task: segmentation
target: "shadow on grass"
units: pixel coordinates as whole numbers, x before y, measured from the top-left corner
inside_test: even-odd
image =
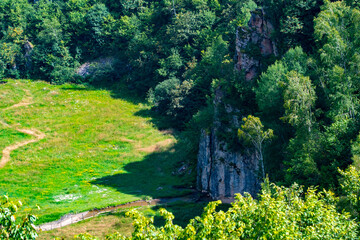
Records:
[[[138,93],[135,91],[128,88],[125,83],[124,83],[120,81],[118,82],[97,84],[93,84],[89,87],[93,87],[97,89],[101,89],[109,91],[112,98],[117,99],[122,99],[130,102],[135,104],[139,104],[141,103],[145,104],[147,103],[145,98],[140,97]]]
[[[124,82],[118,81],[120,82],[103,83],[89,84],[79,85],[75,85],[72,87],[62,87],[61,89],[65,90],[82,91],[86,91],[105,90],[110,92],[110,96],[115,99],[121,99],[130,102],[134,104],[148,104],[147,100],[143,97],[139,96],[138,92],[134,90],[128,88]],[[149,118],[149,123],[150,122],[160,130],[169,129],[174,127],[173,119],[171,117],[167,116],[163,113],[155,111],[151,109],[144,109],[135,113],[135,115],[140,117]],[[178,124],[176,127],[179,131],[185,130],[185,125],[179,126]]]
[[[190,220],[195,218],[197,216],[201,216],[205,207],[206,207],[208,203],[206,202],[197,202],[195,203],[183,203],[173,204],[165,206],[157,206],[153,207],[153,210],[157,211],[161,208],[165,208],[168,211],[174,214],[175,219],[174,217],[173,223],[178,225],[182,227],[186,227]],[[165,222],[164,218],[158,214],[158,211],[157,213],[154,217],[154,225],[158,227],[163,226],[164,226]],[[232,206],[229,204],[220,204],[216,209],[216,211],[226,211]]]
[[[201,216],[205,207],[207,206],[207,203],[203,202],[199,202],[201,203],[184,203],[174,204],[166,206],[157,206],[153,207],[153,210],[158,212],[157,213],[154,217],[154,225],[158,227],[163,226],[164,226],[165,222],[165,221],[163,217],[159,215],[158,211],[160,208],[164,208],[168,211],[172,213],[173,213],[174,217],[173,223],[182,227],[186,227],[190,220],[196,217],[197,216]]]
[[[126,173],[111,175],[93,180],[91,183],[95,185],[100,185],[113,188],[122,193],[136,196],[145,199],[149,197],[154,198],[174,197],[188,194],[195,186],[195,182],[196,172],[194,168],[196,161],[196,155],[193,150],[194,146],[184,134],[171,130],[164,133],[171,134],[176,138],[177,142],[173,147],[157,150],[144,156],[142,161],[128,163],[124,168]],[[112,98],[125,100],[135,104],[146,104],[146,100],[142,98],[134,91],[129,89],[124,83],[117,82],[113,83],[92,85],[83,89],[94,90],[104,89],[110,92]],[[167,129],[171,126],[169,119],[160,114],[148,109],[137,111],[136,116],[148,118],[150,122],[160,130]]]
[[[155,198],[174,197],[186,194],[194,190],[196,183],[196,164],[198,140],[196,134],[180,132],[173,129],[171,120],[162,114],[149,109],[143,109],[133,115],[145,118],[157,128],[160,130],[167,130],[163,133],[173,135],[178,142],[172,147],[153,152],[145,155],[142,161],[130,163],[123,167],[126,173],[112,175],[96,179],[90,183],[107,187],[111,187],[122,193],[130,194],[142,198],[150,197]],[[119,98],[137,104],[141,103],[146,104],[146,101],[140,97],[135,91],[129,90],[125,84],[118,83],[110,85],[101,85],[96,87],[110,91],[113,98]]]
[[[145,156],[142,161],[134,162],[127,164],[124,168],[126,173],[111,175],[97,179],[91,182],[92,184],[110,187],[122,193],[133,195],[145,199],[150,197],[155,198],[173,197],[188,194],[194,186],[195,178],[195,171],[190,167],[186,167],[186,170],[181,172],[177,171],[186,163],[188,154],[185,150],[184,152],[180,142],[169,149],[151,153]]]
[[[175,133],[178,142],[172,147],[145,155],[142,161],[130,163],[123,167],[126,173],[112,175],[96,179],[90,183],[112,188],[122,193],[130,194],[138,197],[142,199],[154,198],[174,198],[190,194],[191,203],[166,201],[160,202],[161,206],[152,207],[153,210],[158,210],[162,206],[175,215],[174,223],[184,227],[188,224],[189,220],[202,214],[204,208],[210,200],[200,193],[195,191],[196,177],[196,149],[193,143],[189,142],[189,138],[182,133]],[[165,220],[157,213],[155,216],[155,226],[162,226]],[[151,118],[153,122],[157,121],[161,122],[161,119],[155,118]],[[145,112],[151,114],[151,110]],[[141,112],[142,117],[145,111]]]
[[[130,102],[135,104],[146,103],[145,99],[140,97],[134,90],[130,90],[123,82],[119,81],[120,82],[102,83],[95,83],[93,84],[85,83],[81,85],[74,85],[71,87],[64,87],[60,88],[63,90],[80,91],[88,91],[105,90],[110,92],[110,96],[115,99],[122,99]]]
[[[97,90],[95,88],[87,87],[63,87],[60,89],[64,90],[79,91],[93,91]]]
[[[150,118],[150,122],[160,130],[168,129],[172,129],[172,132],[177,135],[178,135],[179,132],[178,131],[174,131],[173,126],[174,128],[172,121],[169,117],[165,116],[164,115],[154,111],[155,110],[149,109],[144,109],[135,113],[135,117],[136,116],[147,118]],[[181,127],[180,130],[183,130]],[[180,126],[175,126],[178,127]]]
[[[160,215],[159,210],[160,208],[164,208],[169,212],[173,213],[174,217],[173,223],[180,226],[184,228],[189,224],[190,220],[198,216],[201,216],[204,210],[208,203],[207,202],[185,203],[180,202],[174,203],[168,205],[158,206],[154,206],[150,208],[140,209],[137,210],[141,212],[147,217],[154,217],[154,226],[159,227],[164,226],[165,222],[164,218]],[[132,220],[126,216],[127,209],[119,212],[114,212],[103,214],[106,216],[115,216],[124,221],[123,219],[127,219],[127,222],[132,222]],[[216,209],[216,211],[226,211],[232,206],[229,204],[220,204]]]

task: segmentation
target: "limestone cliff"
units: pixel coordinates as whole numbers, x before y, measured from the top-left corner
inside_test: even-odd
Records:
[[[209,194],[214,199],[220,199],[226,202],[227,200],[232,201],[235,193],[241,193],[248,192],[253,195],[256,195],[260,185],[258,177],[259,164],[255,157],[254,152],[247,150],[235,152],[227,150],[227,145],[225,141],[220,139],[218,135],[218,131],[230,131],[239,127],[239,111],[228,105],[223,102],[224,95],[222,89],[217,89],[215,94],[214,105],[214,121],[212,129],[208,132],[202,130],[200,141],[197,167],[198,173],[197,178],[198,189]],[[226,114],[231,115],[231,127],[222,125],[225,124],[219,120],[221,112],[221,108],[225,109]]]
[[[209,194],[214,199],[220,199],[224,201],[231,201],[236,193],[241,193],[248,192],[255,197],[260,188],[259,169],[259,163],[253,150],[249,149],[240,149],[237,151],[230,151],[227,146],[226,142],[218,137],[218,131],[233,131],[240,127],[241,109],[237,109],[228,104],[223,101],[226,97],[220,87],[215,93],[214,106],[214,114],[213,127],[207,131],[203,130],[201,134],[198,157],[197,173],[197,185],[198,189]],[[250,81],[258,75],[262,64],[261,59],[262,58],[277,54],[275,45],[271,39],[272,25],[266,20],[266,16],[262,10],[257,10],[252,15],[247,27],[238,28],[236,36],[236,56],[237,62],[235,66],[236,69],[244,72],[246,81]],[[224,123],[220,121],[221,114],[226,114],[231,120],[228,124],[229,126],[224,126]],[[219,111],[223,109],[226,111]]]
[[[236,58],[237,62],[235,66],[237,70],[244,71],[246,80],[248,81],[254,79],[258,75],[261,64],[261,60],[269,56],[273,55],[277,56],[277,52],[275,44],[271,39],[271,35],[273,31],[273,25],[266,19],[266,15],[263,10],[259,9],[252,13],[252,15],[247,27],[241,27],[237,29],[236,36]]]

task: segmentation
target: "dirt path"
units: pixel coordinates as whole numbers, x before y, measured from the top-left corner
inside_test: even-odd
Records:
[[[38,230],[43,231],[49,231],[54,229],[63,227],[69,225],[91,218],[98,216],[100,214],[111,212],[121,209],[133,207],[149,206],[164,205],[171,203],[178,202],[195,202],[196,200],[193,194],[185,196],[182,197],[166,198],[147,200],[141,200],[120,205],[106,208],[102,209],[97,209],[76,214],[69,214],[64,216],[59,220],[43,224],[37,227]]]
[[[28,144],[37,142],[45,138],[45,134],[40,132],[36,130],[24,129],[20,129],[14,128],[18,131],[26,134],[31,135],[35,137],[35,139],[27,140],[28,141],[19,142],[13,145],[7,146],[2,152],[2,157],[0,161],[0,168],[3,168],[11,159],[10,155],[12,151],[13,151]]]
[[[33,99],[29,90],[25,89],[24,90],[26,94],[26,97],[22,99],[22,101],[18,103],[4,109],[3,110],[3,111],[11,109],[20,107],[29,105],[33,104]]]
[[[159,142],[154,145],[148,147],[142,148],[138,148],[138,150],[144,152],[148,153],[152,153],[158,151],[162,148],[168,146],[173,143],[174,143],[174,140],[172,139],[166,139],[166,140]]]
[[[3,168],[11,159],[10,154],[11,156],[11,152],[15,150],[28,144],[37,142],[43,139],[46,135],[43,133],[35,129],[20,129],[16,127],[10,125],[0,120],[0,123],[6,127],[14,129],[19,132],[27,134],[35,137],[35,139],[28,140],[20,142],[18,142],[12,145],[6,147],[2,152],[2,157],[0,161],[0,168]],[[24,99],[20,102],[7,108],[3,109],[3,111],[33,104],[33,99],[29,90],[23,90],[25,91],[27,96],[23,98]]]

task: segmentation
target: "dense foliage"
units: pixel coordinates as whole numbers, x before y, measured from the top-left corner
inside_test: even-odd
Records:
[[[0,77],[43,79],[56,84],[67,82],[108,85],[115,81],[121,81],[151,103],[154,111],[165,115],[171,127],[182,130],[188,128],[195,136],[201,128],[209,128],[213,119],[212,105],[216,89],[225,89],[228,102],[250,118],[245,118],[241,130],[234,130],[235,135],[239,132],[240,139],[226,136],[229,146],[239,147],[229,142],[234,141],[251,143],[258,149],[246,124],[249,119],[256,123],[259,137],[266,133],[261,129],[271,129],[272,141],[264,142],[258,150],[264,177],[267,173],[271,180],[289,186],[296,182],[307,187],[316,185],[339,192],[341,183],[349,196],[349,203],[354,212],[359,212],[359,193],[350,176],[357,174],[353,168],[340,183],[338,169],[345,169],[352,164],[356,168],[360,168],[360,126],[359,122],[360,56],[360,4],[358,0],[335,1],[309,0],[290,1],[286,0],[76,0],[1,0],[0,5]],[[235,34],[237,28],[247,25],[251,12],[261,6],[275,27],[273,37],[279,51],[277,58],[269,58],[261,67],[263,73],[252,82],[244,81],[243,73],[234,70]],[[274,187],[272,195],[265,188],[258,203],[249,197],[240,197],[232,209],[243,208],[243,203],[261,207],[269,203],[270,199],[278,200],[279,208],[289,208],[287,201],[282,202],[286,194],[294,195],[291,201],[298,201],[297,188],[283,189]],[[327,206],[328,202],[310,188],[302,205],[315,201],[321,211],[316,213],[324,219],[339,221],[339,229],[352,226],[353,222],[342,222],[347,216],[336,214],[333,208]],[[171,225],[171,215],[164,212],[169,221],[163,229],[149,229],[155,234],[172,230],[182,236],[200,231],[206,236],[207,230],[202,229],[201,218],[195,220],[185,230]],[[210,205],[204,217],[224,221],[221,217],[231,213],[214,213],[215,205]],[[237,234],[246,237],[253,236],[246,224],[239,226]],[[306,225],[301,229],[293,229],[294,239],[309,233]],[[224,234],[236,226],[223,224],[214,233]],[[251,209],[246,209],[254,221],[264,221]],[[328,234],[329,238],[339,238],[324,226],[321,233]],[[282,228],[285,224],[279,220],[278,227],[275,234],[283,234]],[[296,223],[302,215],[293,209]],[[291,219],[287,219],[286,225],[292,226]],[[234,214],[241,224],[243,218]]]
[[[38,79],[45,79],[54,83],[73,82],[107,85],[115,81],[123,81],[154,105],[154,110],[165,115],[171,123],[169,127],[184,129],[190,123],[192,131],[199,132],[198,128],[209,127],[212,117],[210,110],[215,89],[221,87],[228,92],[229,102],[242,111],[243,116],[252,115],[260,117],[265,127],[274,130],[275,137],[264,153],[265,168],[272,180],[290,184],[295,181],[308,186],[317,185],[333,188],[339,187],[337,167],[344,169],[355,159],[352,144],[356,144],[359,126],[357,119],[358,112],[359,44],[359,4],[355,1],[323,2],[318,0],[286,1],[261,0],[256,1],[214,0],[139,1],[85,0],[51,1],[5,0],[0,3],[0,25],[2,30],[0,34],[0,77],[27,77]],[[235,38],[236,28],[247,25],[252,10],[261,5],[276,28],[273,37],[280,53],[278,61],[270,65],[256,82],[244,82],[242,74],[234,70]]]
[[[36,239],[38,235],[35,228],[34,224],[37,218],[33,215],[27,215],[20,220],[20,221],[16,219],[16,214],[18,210],[21,205],[21,201],[17,203],[11,200],[6,196],[0,198],[0,239],[25,239],[29,240]]]
[[[358,114],[359,103],[358,90],[359,67],[358,62],[359,44],[358,27],[360,10],[347,6],[345,2],[332,2],[326,1],[320,13],[314,20],[314,38],[317,44],[316,51],[310,55],[304,52],[302,48],[298,47],[289,50],[283,57],[262,74],[256,88],[257,100],[262,120],[274,130],[275,135],[280,136],[274,145],[282,145],[283,153],[278,164],[286,164],[285,181],[290,183],[295,181],[308,185],[320,185],[328,187],[337,187],[337,168],[345,168],[352,163],[352,159],[356,160],[352,151],[352,144],[356,144],[359,129]]]
[[[134,208],[126,214],[133,218],[134,229],[130,237],[126,237],[119,233],[113,233],[105,238],[109,240],[132,239],[300,239],[358,239],[359,234],[358,223],[352,218],[350,214],[343,211],[338,211],[340,200],[330,191],[319,191],[314,188],[306,189],[296,184],[288,188],[271,184],[267,178],[262,186],[262,190],[256,200],[249,194],[242,195],[238,194],[235,201],[227,211],[217,211],[217,206],[222,202],[218,201],[209,203],[204,209],[202,215],[190,220],[186,228],[173,224],[174,215],[164,209],[160,209],[160,213],[165,219],[164,226],[154,226],[154,218],[148,218]],[[16,224],[15,214],[19,206],[4,197],[0,203],[0,209],[1,237],[5,239],[36,239],[37,235],[34,227],[35,217],[30,215],[26,216],[20,224]],[[344,171],[340,171],[343,191],[345,199],[349,201],[352,209],[354,219],[359,213],[360,176],[353,166]],[[99,239],[86,233],[75,236],[75,239],[88,240],[94,240]]]
[[[68,81],[106,84],[121,79],[143,96],[148,96],[158,111],[165,112],[182,129],[196,112],[207,104],[207,98],[211,96],[211,84],[214,79],[234,77],[232,58],[234,46],[234,34],[237,27],[246,24],[250,16],[250,11],[255,9],[257,5],[252,1],[238,1],[230,0],[219,2],[215,0],[140,1],[84,0],[77,1],[71,0],[67,1],[57,0],[51,1],[5,0],[0,3],[0,24],[2,31],[0,35],[0,58],[2,67],[1,76],[16,78],[23,77],[48,80],[54,83],[62,83]],[[105,57],[111,57],[114,67],[105,68],[87,78],[83,78],[76,74],[81,63],[87,62],[91,63]]]
[[[134,231],[131,237],[125,237],[118,233],[108,236],[107,239],[357,239],[358,225],[354,220],[350,220],[350,215],[346,213],[338,213],[336,210],[336,203],[338,199],[330,192],[325,191],[319,192],[312,188],[305,191],[296,184],[289,188],[279,187],[266,181],[258,200],[253,199],[250,195],[237,195],[235,201],[227,211],[217,211],[216,207],[220,202],[212,202],[205,208],[202,215],[191,220],[185,228],[173,224],[174,216],[164,209],[159,210],[166,221],[163,227],[154,227],[154,219],[147,218],[135,210],[126,213],[134,219]],[[91,240],[96,238],[86,234],[77,236],[77,239]]]

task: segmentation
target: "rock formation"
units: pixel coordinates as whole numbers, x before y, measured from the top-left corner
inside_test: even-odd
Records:
[[[239,111],[226,104],[222,101],[224,96],[222,89],[217,89],[215,95],[214,106],[215,110],[213,128],[208,132],[202,130],[199,148],[198,161],[197,169],[198,173],[197,177],[198,189],[209,194],[212,199],[220,199],[226,202],[227,200],[232,201],[235,193],[242,193],[247,192],[255,196],[259,189],[260,184],[258,176],[259,168],[259,164],[254,153],[248,150],[236,152],[227,150],[227,144],[219,138],[217,133],[222,129],[227,129],[224,131],[232,131],[233,128],[239,128]],[[231,121],[232,129],[228,126],[224,126],[220,120],[220,108],[224,108],[227,114],[231,116]]]
[[[247,192],[255,197],[260,188],[259,162],[255,156],[254,150],[250,149],[229,150],[225,141],[219,138],[218,133],[221,131],[229,132],[240,127],[241,111],[224,102],[226,97],[220,87],[215,93],[214,106],[214,114],[213,127],[207,131],[202,129],[199,147],[197,171],[197,185],[198,189],[209,194],[214,199],[220,199],[226,202],[232,201],[235,193],[243,193]],[[262,58],[277,54],[275,45],[271,39],[272,26],[266,19],[263,10],[256,10],[252,15],[247,27],[238,28],[236,36],[236,55],[237,61],[235,68],[240,71],[244,71],[246,80],[250,81],[258,75],[262,64],[260,59]],[[222,114],[227,115],[230,120],[226,127],[220,119]]]
[[[263,10],[256,10],[252,15],[247,27],[241,27],[237,29],[236,36],[236,58],[237,62],[235,68],[240,71],[244,71],[246,80],[249,81],[255,78],[259,72],[259,68],[261,67],[261,62],[262,58],[277,54],[275,43],[271,39],[271,35],[273,31],[273,27],[271,23],[266,19],[266,16]]]
[[[32,67],[32,62],[31,58],[34,47],[32,43],[31,42],[27,40],[24,44],[24,47],[23,45],[25,52],[24,57],[25,61],[25,65],[28,70],[30,70]]]
[[[84,78],[85,78],[94,74],[99,71],[104,71],[108,70],[108,71],[114,68],[115,60],[115,58],[111,57],[101,57],[90,62],[86,62],[81,65],[76,71],[78,75]]]

